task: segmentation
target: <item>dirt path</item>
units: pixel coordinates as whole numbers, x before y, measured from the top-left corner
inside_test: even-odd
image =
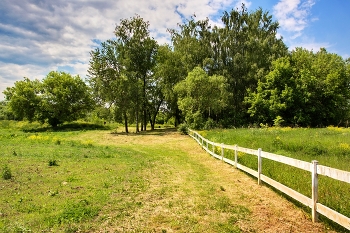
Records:
[[[229,193],[234,202],[235,202],[248,207],[252,210],[252,213],[249,220],[240,222],[239,224],[241,229],[245,232],[329,232],[322,223],[313,223],[309,216],[299,208],[264,185],[260,186],[257,184],[257,180],[223,162],[212,157],[202,150],[198,144],[193,139],[194,145],[189,145],[187,149],[190,153],[190,155],[195,157],[215,174],[227,193]],[[206,156],[211,158],[205,159],[202,158]]]
[[[310,216],[265,185],[258,186],[256,179],[253,178],[225,163],[212,157],[203,150],[200,147],[193,139],[188,136],[181,135],[175,131],[171,130],[156,130],[156,132],[142,133],[140,135],[132,134],[127,135],[123,134],[108,134],[101,132],[100,139],[102,144],[112,144],[121,146],[133,144],[142,150],[142,146],[147,146],[151,145],[155,148],[162,146],[162,148],[166,147],[181,151],[187,152],[190,160],[197,161],[197,166],[201,166],[209,172],[208,176],[215,180],[216,184],[233,205],[242,206],[249,210],[251,213],[244,218],[240,218],[235,224],[239,226],[241,232],[333,232],[325,227],[322,223],[312,223]],[[139,198],[152,202],[152,206],[146,207],[135,214],[134,219],[145,214],[157,216],[153,207],[157,205],[151,197],[146,194]],[[168,200],[165,198],[160,201],[158,199],[158,205],[161,206]],[[174,176],[173,182],[187,182],[183,180],[177,181]],[[176,229],[168,229],[167,232],[176,232]],[[161,207],[158,207],[158,211],[161,211]],[[146,222],[142,224],[151,224]],[[167,214],[172,215],[169,211]],[[188,198],[184,196],[180,198]],[[153,229],[157,229],[156,225]],[[204,214],[203,219],[206,219]]]

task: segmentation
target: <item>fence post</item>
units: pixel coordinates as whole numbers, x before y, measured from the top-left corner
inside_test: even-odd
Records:
[[[215,146],[213,141],[212,148],[213,155],[215,155]]]
[[[259,148],[258,151],[258,185],[261,185],[261,181],[262,165],[261,150],[261,148]]]
[[[224,152],[223,143],[221,143],[221,160],[223,160],[224,156]]]
[[[235,168],[237,168],[237,144],[233,147],[235,147]]]
[[[208,140],[206,140],[206,147],[208,150]]]
[[[313,222],[317,222],[318,220],[317,206],[318,198],[318,178],[317,169],[318,161],[314,160],[312,162],[312,172],[311,170],[312,176],[312,220]]]

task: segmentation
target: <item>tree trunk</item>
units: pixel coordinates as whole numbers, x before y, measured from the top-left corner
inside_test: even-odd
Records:
[[[150,113],[149,114],[149,119],[151,127],[151,130],[154,130],[154,123],[152,121],[152,117]]]
[[[144,105],[144,116],[143,123],[144,121],[143,125],[144,123],[144,129],[146,132],[147,118],[147,112],[145,108],[146,108]]]
[[[143,77],[143,115],[144,119],[143,117],[144,130],[146,131],[147,120],[147,116],[146,101],[147,103],[146,98],[146,73]]]
[[[176,108],[175,115],[175,126],[176,128],[179,124],[180,120],[180,112],[178,108]]]
[[[136,106],[135,110],[135,114],[136,128],[136,133],[140,132],[139,131],[139,102],[138,91],[137,93]]]
[[[158,105],[156,111],[155,111],[153,116],[152,117],[150,116],[151,127],[153,131],[154,129],[156,117],[159,111],[161,105],[163,101],[164,100],[161,100]]]
[[[128,126],[127,115],[125,111],[124,113],[124,118],[125,128],[125,132],[128,133]]]

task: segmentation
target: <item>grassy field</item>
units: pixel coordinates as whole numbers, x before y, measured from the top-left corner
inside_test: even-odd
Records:
[[[114,125],[105,127],[86,124],[67,125],[55,131],[36,124],[1,121],[0,126],[0,172],[0,232],[226,232],[329,232],[322,224],[313,224],[305,213],[266,187],[257,185],[255,180],[230,166],[212,158],[202,151],[190,137],[177,133],[175,129],[159,129],[138,134],[132,133],[128,135],[118,131]]]
[[[316,160],[323,165],[343,170],[350,171],[350,128],[345,128],[329,127],[320,129],[302,128],[262,128],[222,130],[202,131],[201,135],[212,141],[232,145],[236,144],[242,147],[254,149],[262,148],[265,151],[290,157],[309,162]],[[311,176],[310,172],[305,171],[272,161],[263,158],[262,173],[280,182],[305,195],[311,198]],[[328,206],[349,217],[350,217],[350,184],[334,180],[323,176],[319,176],[319,202]],[[257,170],[257,156],[239,153],[238,158],[238,162],[244,165]],[[233,151],[226,151],[225,154],[234,161],[234,155]]]

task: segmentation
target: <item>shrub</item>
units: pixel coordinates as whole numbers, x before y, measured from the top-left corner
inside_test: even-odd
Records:
[[[278,127],[282,127],[284,122],[283,118],[281,116],[277,116],[274,120],[274,126]]]
[[[217,126],[216,122],[212,119],[210,118],[209,117],[204,126],[205,131],[206,130],[208,130],[216,128]]]
[[[6,164],[3,168],[2,174],[2,178],[5,180],[8,180],[12,178],[12,174],[10,169]]]
[[[188,134],[188,127],[186,123],[183,123],[178,126],[178,131],[183,134],[186,135]]]

